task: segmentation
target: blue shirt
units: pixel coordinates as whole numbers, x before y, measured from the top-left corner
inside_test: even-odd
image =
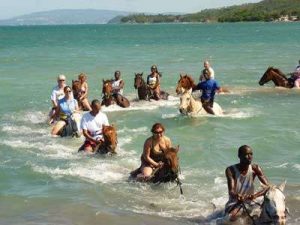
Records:
[[[219,90],[220,88],[220,87],[217,81],[213,79],[211,79],[198,83],[197,87],[194,89],[198,90],[202,90],[202,93],[201,98],[206,99],[204,100],[212,99],[214,98],[216,90]]]
[[[58,104],[60,108],[60,112],[66,115],[70,115],[75,111],[76,107],[78,104],[76,99],[66,100],[65,96],[63,99],[62,97],[62,99],[58,101]]]

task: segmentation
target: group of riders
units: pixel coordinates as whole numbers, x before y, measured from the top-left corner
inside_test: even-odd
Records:
[[[60,74],[57,79],[57,85],[53,90],[51,96],[53,107],[49,115],[50,119],[49,122],[52,126],[51,134],[55,136],[59,135],[66,136],[71,134],[79,137],[83,134],[85,138],[84,144],[79,148],[89,153],[94,153],[100,145],[104,142],[102,130],[103,126],[109,125],[108,117],[105,113],[101,111],[101,103],[98,99],[93,100],[90,104],[87,98],[88,90],[87,78],[86,74],[81,73],[78,77],[81,84],[79,96],[75,99],[72,93],[72,87],[66,85],[66,77]],[[252,164],[253,152],[250,146],[244,145],[238,149],[238,155],[240,162],[227,168],[225,172],[227,180],[229,199],[225,207],[226,214],[229,221],[235,221],[242,212],[242,204],[253,201],[256,198],[265,194],[268,188],[265,188],[255,193],[254,190],[254,180],[257,176],[261,183],[267,187],[268,182],[259,165]],[[151,129],[152,135],[145,141],[141,158],[141,166],[137,169],[131,172],[131,176],[135,177],[137,181],[147,181],[157,169],[162,168],[164,165],[162,158],[166,149],[172,146],[171,139],[164,135],[165,131],[165,127],[160,123],[154,123]],[[215,93],[222,90],[215,78],[215,74],[208,61],[205,61],[203,70],[199,78],[199,84],[194,87],[193,90],[202,90],[201,101],[205,110],[209,113],[213,114],[212,107],[214,100]],[[153,65],[151,71],[147,78],[147,84],[153,91],[157,100],[160,98],[160,74],[157,69],[157,66]],[[116,71],[112,80],[113,94],[123,94],[124,82],[121,78],[121,71]],[[299,88],[300,78],[300,61],[293,75],[295,78],[295,86]],[[83,107],[87,112],[82,117],[80,112]]]

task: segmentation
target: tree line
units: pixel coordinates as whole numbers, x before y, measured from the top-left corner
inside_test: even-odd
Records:
[[[166,23],[203,22],[232,22],[255,21],[274,21],[279,19],[283,16],[288,16],[290,20],[297,18],[298,21],[300,18],[300,0],[264,0],[258,3],[251,3],[235,6],[219,8],[220,9],[206,9],[201,11],[197,13],[186,14],[182,15],[167,15],[161,14],[155,15],[139,14],[135,14],[127,16],[121,18],[121,23]]]

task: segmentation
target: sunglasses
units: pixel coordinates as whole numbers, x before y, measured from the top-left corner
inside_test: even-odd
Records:
[[[67,90],[66,92],[71,93],[72,91],[71,90]]]
[[[62,79],[63,80],[58,80],[61,81],[66,81]]]
[[[164,132],[162,131],[153,131],[153,134],[162,134]]]

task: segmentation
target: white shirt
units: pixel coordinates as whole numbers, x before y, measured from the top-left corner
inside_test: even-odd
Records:
[[[97,139],[102,137],[102,125],[109,125],[107,115],[100,111],[96,116],[94,116],[89,112],[84,114],[81,121],[81,129],[86,130],[90,133],[91,136]]]
[[[51,100],[55,102],[57,105],[58,101],[59,100],[61,99],[65,96],[64,93],[63,89],[65,88],[60,89],[58,85],[54,87],[51,94]]]
[[[118,79],[120,80],[114,80],[112,83],[113,92],[116,93],[118,93],[122,95],[123,93],[123,89],[119,89],[120,83],[122,80],[123,79]]]

